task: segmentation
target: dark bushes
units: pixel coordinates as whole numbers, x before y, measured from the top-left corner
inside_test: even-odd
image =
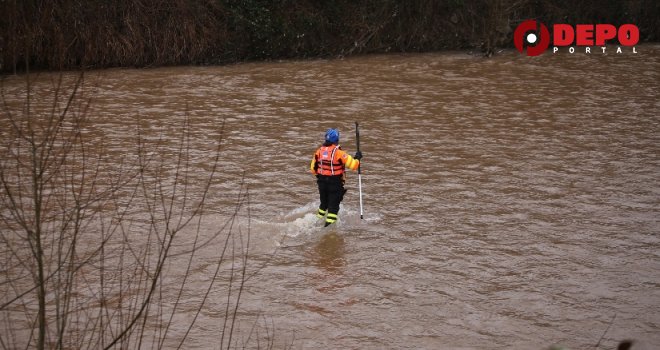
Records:
[[[0,70],[7,72],[22,70],[27,61],[32,68],[51,69],[65,69],[82,67],[147,66],[184,64],[216,64],[246,60],[330,56],[393,51],[402,52],[450,49],[480,48],[487,53],[497,47],[510,46],[512,30],[522,20],[533,18],[548,24],[559,23],[633,23],[639,25],[643,40],[656,40],[660,37],[657,14],[660,10],[660,3],[652,0],[603,1],[475,0],[338,0],[330,1],[308,0],[96,0],[76,1],[0,0],[0,13],[4,13],[0,25]]]

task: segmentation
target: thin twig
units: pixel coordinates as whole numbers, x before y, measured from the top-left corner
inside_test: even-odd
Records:
[[[602,341],[608,332],[610,328],[614,322],[617,316],[616,312],[613,317],[609,323],[608,326],[605,331],[600,338],[596,344],[594,348],[597,349],[598,349]]]

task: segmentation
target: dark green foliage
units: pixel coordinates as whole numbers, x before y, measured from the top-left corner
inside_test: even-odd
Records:
[[[533,18],[550,25],[554,23],[634,23],[640,27],[642,40],[653,41],[660,39],[658,22],[660,10],[660,2],[652,0],[561,0],[551,1],[529,0],[293,0],[103,0],[0,0],[0,72],[21,71],[27,62],[32,68],[49,69],[69,69],[82,67],[145,66],[188,64],[218,64],[246,60],[310,57],[328,57],[380,52],[413,52],[452,49],[479,48],[488,54],[498,47],[512,46],[511,34],[515,26],[523,20]]]

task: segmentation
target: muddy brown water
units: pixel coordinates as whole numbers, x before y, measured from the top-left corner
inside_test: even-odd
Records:
[[[220,67],[186,67],[147,69],[114,69],[87,73],[93,90],[91,115],[97,136],[106,138],[107,152],[121,153],[133,142],[131,126],[138,115],[147,137],[166,139],[178,135],[184,115],[189,115],[194,133],[191,151],[202,159],[219,135],[218,126],[224,121],[220,182],[212,187],[207,204],[218,213],[205,215],[208,229],[223,224],[244,178],[250,190],[251,262],[262,267],[246,284],[239,311],[246,330],[255,319],[275,334],[274,347],[301,349],[541,349],[557,343],[573,349],[613,349],[619,340],[634,339],[638,350],[660,348],[660,45],[641,45],[636,54],[560,53],[531,58],[507,50],[488,60],[464,52],[368,56],[348,59],[251,63]],[[329,229],[316,228],[313,213],[318,202],[315,181],[308,171],[309,160],[327,127],[339,128],[344,149],[355,152],[354,121],[360,122],[365,220],[359,218],[357,175],[350,174],[338,225]],[[217,334],[225,308],[223,294],[212,294],[186,343],[186,348],[218,348]],[[219,247],[210,247],[192,273],[204,281],[215,252]],[[8,77],[4,83],[8,96],[22,85],[19,77]],[[194,172],[205,175],[211,166],[203,161],[193,164]],[[185,271],[173,264],[168,273],[175,277]],[[186,330],[173,325],[172,338]],[[192,295],[189,313],[195,311]]]

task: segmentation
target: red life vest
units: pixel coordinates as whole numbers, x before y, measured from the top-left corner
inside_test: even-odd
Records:
[[[318,149],[315,155],[317,163],[317,167],[316,172],[318,175],[331,176],[335,176],[342,175],[345,171],[343,162],[341,161],[341,157],[344,152],[336,145],[333,144],[329,146],[323,146]]]

